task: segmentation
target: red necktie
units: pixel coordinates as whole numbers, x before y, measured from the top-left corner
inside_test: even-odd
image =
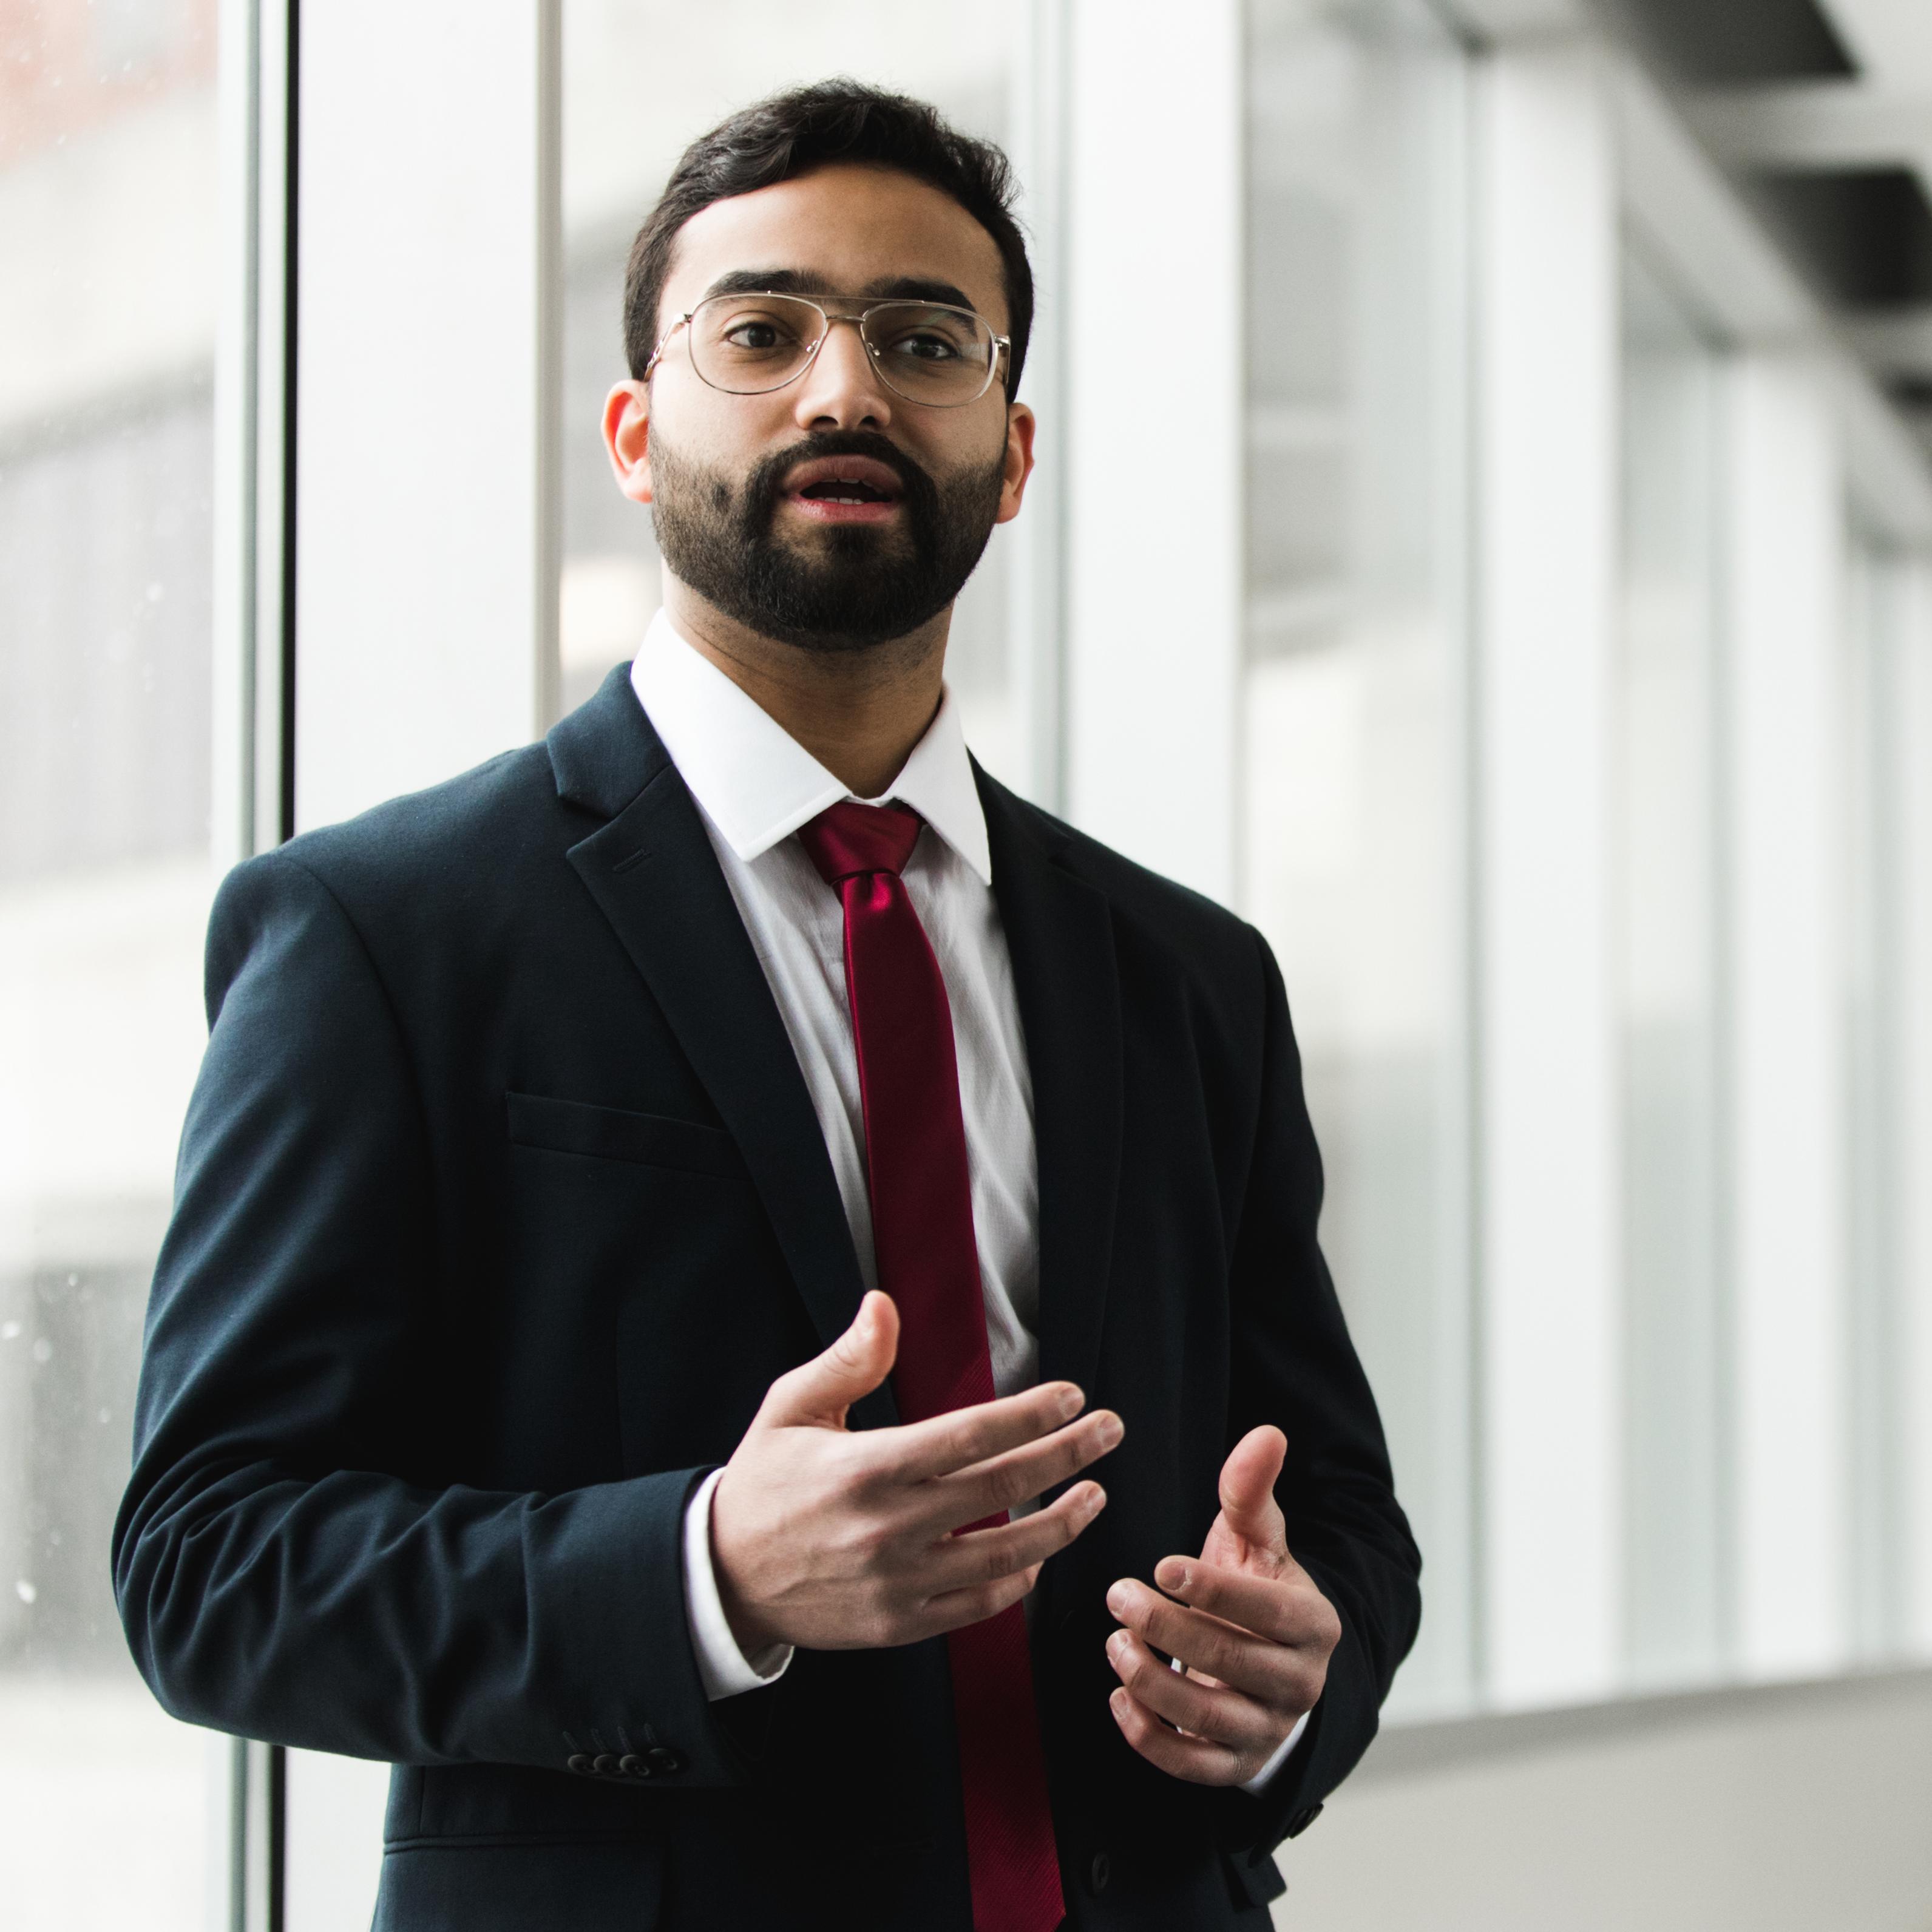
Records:
[[[878,1286],[896,1300],[903,1325],[893,1383],[902,1420],[909,1423],[994,1397],[950,1006],[940,968],[900,876],[922,824],[911,811],[846,802],[832,807],[800,830],[800,842],[843,902],[846,974],[862,1095]],[[975,1932],[1053,1932],[1065,1916],[1023,1612],[1019,1605],[950,1634],[947,1640],[959,1751]],[[972,1528],[1005,1522],[1004,1512]]]

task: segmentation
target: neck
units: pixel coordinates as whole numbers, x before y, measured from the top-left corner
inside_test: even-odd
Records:
[[[867,649],[820,652],[771,639],[736,622],[665,570],[665,609],[682,637],[745,692],[790,736],[860,798],[874,798],[886,792],[933,719],[940,704],[950,608],[914,633]]]

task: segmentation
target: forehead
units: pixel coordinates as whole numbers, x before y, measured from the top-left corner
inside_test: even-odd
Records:
[[[958,203],[927,183],[890,168],[841,164],[710,204],[679,230],[660,311],[671,316],[689,310],[722,277],[766,269],[804,278],[804,285],[825,292],[861,294],[906,280],[950,284],[968,296],[971,306],[1004,331],[1007,323],[1001,257],[991,235]]]

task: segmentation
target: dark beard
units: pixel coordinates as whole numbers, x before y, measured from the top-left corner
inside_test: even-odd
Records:
[[[919,629],[952,604],[983,553],[995,520],[1004,482],[1004,461],[962,472],[940,483],[880,433],[854,430],[815,433],[760,461],[741,485],[652,439],[652,518],[662,556],[679,579],[726,614],[758,634],[806,650],[829,653],[863,651]],[[888,464],[902,481],[900,528],[826,527],[808,550],[782,543],[773,534],[784,477],[799,463],[840,454],[866,456]]]

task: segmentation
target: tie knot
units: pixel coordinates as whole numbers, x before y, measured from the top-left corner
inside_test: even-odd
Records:
[[[832,806],[800,828],[797,836],[826,883],[834,886],[856,875],[878,872],[900,873],[916,843],[923,821],[910,808],[896,804],[880,808],[848,800]]]

